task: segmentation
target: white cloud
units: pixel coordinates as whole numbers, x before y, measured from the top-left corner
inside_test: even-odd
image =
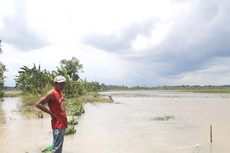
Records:
[[[24,65],[31,66],[41,64],[42,68],[53,71],[62,59],[70,59],[74,56],[78,58],[83,65],[85,73],[79,75],[83,78],[87,78],[90,81],[98,81],[102,83],[133,86],[146,84],[144,85],[149,86],[183,84],[200,84],[204,83],[211,84],[222,84],[229,79],[228,68],[230,65],[229,59],[230,39],[230,19],[228,18],[230,2],[213,0],[195,1],[191,0],[181,1],[156,1],[151,0],[123,1],[119,0],[113,1],[100,0],[96,1],[90,0],[81,1],[71,0],[64,1],[58,0],[42,0],[38,1],[24,0],[2,0],[0,3],[0,38],[3,41],[2,46],[4,53],[0,55],[0,60],[5,63],[9,70],[6,74],[10,77],[6,80],[6,84],[13,85],[13,76],[17,75],[17,70]]]
[[[134,76],[138,76],[140,74],[136,73],[133,73]]]

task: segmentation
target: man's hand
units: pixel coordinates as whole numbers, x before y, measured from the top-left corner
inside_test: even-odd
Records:
[[[53,123],[54,120],[58,120],[57,116],[45,107],[44,104],[48,103],[48,102],[53,100],[54,98],[54,93],[51,91],[50,91],[36,103],[36,107],[37,107],[44,112],[45,112],[51,115],[52,121]]]
[[[55,122],[53,121],[58,120],[57,116],[53,113],[52,112],[51,117],[52,118],[51,122]]]

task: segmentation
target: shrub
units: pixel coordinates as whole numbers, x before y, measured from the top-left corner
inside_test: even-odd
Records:
[[[0,89],[0,98],[3,97],[4,94],[3,90]]]

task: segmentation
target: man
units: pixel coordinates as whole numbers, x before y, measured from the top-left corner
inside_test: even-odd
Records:
[[[49,92],[36,103],[36,107],[37,107],[41,110],[51,115],[52,120],[50,121],[53,123],[51,123],[53,131],[53,138],[52,153],[61,153],[64,140],[65,129],[68,127],[67,124],[67,119],[66,115],[65,102],[61,92],[62,92],[65,87],[65,83],[66,81],[65,77],[61,76],[57,76],[54,80],[54,89],[50,90]],[[46,104],[47,102],[50,110],[49,110],[43,105]]]

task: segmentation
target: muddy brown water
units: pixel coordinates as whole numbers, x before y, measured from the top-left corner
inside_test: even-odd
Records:
[[[141,153],[172,153],[230,153],[230,94],[207,94],[183,92],[161,91],[115,91],[113,92],[102,92],[101,95],[110,95],[114,99],[115,103],[89,103],[85,104],[85,114],[77,118],[79,124],[75,126],[77,133],[65,137],[63,153]],[[0,153],[6,153],[19,152],[41,153],[41,150],[52,144],[52,136],[49,116],[47,115],[42,119],[31,117],[28,119],[23,113],[19,111],[21,107],[21,100],[18,98],[5,98],[0,104]],[[175,116],[167,121],[158,121],[152,119],[155,117],[166,116]],[[210,125],[212,125],[213,138],[213,142],[210,144]]]

